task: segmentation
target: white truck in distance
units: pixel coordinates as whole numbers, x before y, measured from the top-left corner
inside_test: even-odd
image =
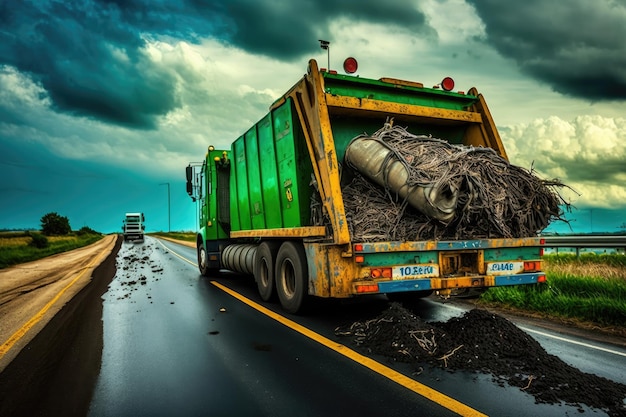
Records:
[[[143,213],[126,213],[125,218],[123,222],[123,235],[125,241],[134,240],[144,240],[145,221],[145,217]]]

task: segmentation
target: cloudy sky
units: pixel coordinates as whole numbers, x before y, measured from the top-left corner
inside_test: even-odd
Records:
[[[0,0],[0,229],[39,228],[42,215],[53,211],[68,217],[73,230],[85,226],[107,233],[118,231],[125,211],[145,211],[148,230],[196,230],[195,206],[185,192],[184,166],[202,159],[208,146],[225,147],[266,113],[269,105],[305,73],[308,60],[313,57],[325,68],[329,59],[317,40],[330,40],[330,68],[340,69],[344,58],[352,55],[359,60],[359,76],[376,79],[384,76],[436,84],[446,75],[455,78],[457,88],[466,91],[473,86],[484,94],[501,134],[511,162],[533,170],[544,178],[558,178],[577,192],[564,191],[564,196],[576,207],[568,214],[573,232],[617,232],[626,224],[626,0],[288,0],[85,0],[78,1],[26,0]],[[566,224],[552,224],[548,230],[570,231]],[[168,218],[168,186],[171,204]]]

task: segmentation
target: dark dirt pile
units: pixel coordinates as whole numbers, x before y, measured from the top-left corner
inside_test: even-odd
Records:
[[[505,318],[481,309],[474,309],[457,318],[445,322],[427,323],[397,303],[393,304],[377,318],[340,327],[335,330],[336,335],[349,337],[362,350],[414,365],[417,369],[424,365],[440,367],[450,371],[464,370],[491,374],[496,382],[502,385],[506,384],[517,387],[534,396],[538,403],[556,404],[562,402],[569,404],[585,404],[591,407],[603,410],[611,416],[626,416],[626,386],[592,374],[588,374],[570,366],[557,357],[549,354],[531,337]]]

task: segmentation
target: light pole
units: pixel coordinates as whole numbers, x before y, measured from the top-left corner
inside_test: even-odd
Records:
[[[320,39],[319,41],[320,43],[320,47],[325,50],[327,51],[327,63],[328,67],[327,70],[330,71],[330,42],[325,40]]]
[[[170,183],[168,182],[164,183],[160,183],[159,185],[167,185],[168,195],[168,232],[171,232],[171,218],[170,199]]]

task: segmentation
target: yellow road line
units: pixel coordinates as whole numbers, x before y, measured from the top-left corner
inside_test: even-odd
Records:
[[[215,281],[211,281],[212,284],[244,303],[271,318],[309,338],[323,345],[385,377],[430,400],[459,415],[469,417],[486,417],[488,416],[462,403],[408,377],[372,359],[362,355],[344,345],[335,342],[271,310],[264,307],[229,288]],[[197,265],[164,245],[159,241],[163,247],[179,258],[193,265]]]
[[[262,306],[227,287],[215,281],[211,281],[212,284],[234,297],[260,312],[311,339],[341,354],[385,377],[430,400],[462,416],[473,417],[486,417],[486,415],[462,403],[408,377],[372,359],[362,355],[344,345],[333,341],[293,321]]]
[[[103,255],[108,252],[103,251],[101,254],[85,267],[84,267],[82,272],[78,275],[67,285],[60,291],[56,295],[53,299],[49,302],[36,314],[1,345],[0,346],[0,359],[2,359],[7,352],[23,337],[24,337],[29,330],[42,320],[44,316],[49,310],[69,288],[73,286],[85,273],[90,268],[103,257]]]
[[[185,256],[180,255],[170,248],[164,245],[162,241],[157,238],[156,237],[157,242],[164,248],[172,254],[184,261],[192,265],[197,266],[197,264],[195,261],[191,261],[184,257]]]

